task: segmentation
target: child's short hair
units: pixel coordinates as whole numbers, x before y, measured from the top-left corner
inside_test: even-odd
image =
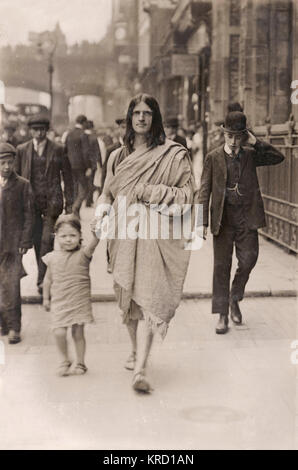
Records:
[[[74,228],[81,234],[81,224],[79,219],[73,214],[64,214],[59,216],[55,224],[54,230],[56,234],[57,233],[62,225],[64,224],[68,224],[72,226]]]

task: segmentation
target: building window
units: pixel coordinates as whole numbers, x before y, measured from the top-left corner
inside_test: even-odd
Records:
[[[230,35],[230,63],[229,86],[229,101],[239,101],[239,62],[240,40],[240,35]]]
[[[238,0],[230,0],[230,26],[238,26],[240,25],[241,11],[241,2]]]

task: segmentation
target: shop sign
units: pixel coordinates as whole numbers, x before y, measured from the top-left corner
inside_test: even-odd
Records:
[[[172,66],[171,68],[172,76],[193,76],[198,74],[198,56],[189,54],[172,54]]]

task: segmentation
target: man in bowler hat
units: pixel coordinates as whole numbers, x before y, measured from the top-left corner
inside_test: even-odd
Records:
[[[238,303],[243,299],[245,287],[251,271],[257,262],[259,246],[257,229],[266,226],[264,208],[257,176],[256,167],[261,166],[279,164],[284,160],[284,156],[270,144],[258,140],[246,127],[246,117],[244,113],[239,111],[231,111],[227,115],[222,129],[224,133],[225,144],[207,154],[204,165],[199,193],[198,202],[203,205],[203,215],[204,237],[206,237],[209,218],[209,202],[211,197],[211,231],[213,235],[214,262],[213,281],[212,312],[220,315],[216,330],[216,334],[225,334],[228,330],[228,316],[230,307],[231,319],[237,325],[242,323],[242,315]],[[238,267],[230,289],[230,278],[233,249],[235,245]]]
[[[8,335],[8,340],[10,344],[15,344],[21,341],[20,333],[21,329],[21,308],[20,281],[22,277],[26,275],[22,263],[22,257],[32,245],[33,209],[33,197],[31,188],[29,182],[15,173],[15,160],[16,150],[10,143],[0,143],[0,311],[1,335]]]
[[[166,118],[164,127],[167,138],[173,141],[182,145],[186,148],[187,148],[187,144],[186,139],[178,134],[178,130],[179,124],[178,119],[175,117],[171,117],[167,119]]]
[[[73,184],[70,164],[62,146],[46,138],[50,123],[49,119],[43,115],[35,115],[29,119],[28,124],[32,138],[31,140],[17,147],[16,164],[16,169],[17,173],[30,181],[33,190],[35,211],[35,219],[33,233],[33,241],[38,267],[38,275],[37,284],[40,295],[42,292],[42,285],[46,267],[41,258],[47,253],[52,251],[54,239],[53,235],[55,222],[63,210],[65,200],[65,209],[66,213],[72,213],[73,193]],[[62,174],[64,185],[64,196],[61,185],[61,176]]]
[[[105,160],[104,161],[102,169],[102,173],[101,188],[103,188],[106,176],[107,170],[107,166],[109,158],[113,151],[119,148],[124,145],[124,139],[123,141],[126,131],[126,117],[124,116],[120,116],[114,121],[117,125],[117,140],[111,145],[107,147]]]

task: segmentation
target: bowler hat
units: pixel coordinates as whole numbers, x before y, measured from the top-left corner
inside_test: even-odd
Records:
[[[175,117],[170,117],[165,120],[165,126],[168,127],[178,128],[179,124],[179,122],[177,118]]]
[[[7,122],[9,123],[4,124],[3,128],[5,129],[3,130],[11,130],[16,131],[17,127],[17,125],[16,124],[12,122]]]
[[[28,126],[32,128],[49,128],[50,124],[50,120],[49,119],[46,115],[38,114],[37,115],[31,116],[28,121]]]
[[[126,118],[124,117],[120,117],[116,119],[115,122],[117,125],[121,125],[121,124],[126,122]]]
[[[234,134],[244,133],[247,130],[246,125],[246,118],[245,114],[239,111],[235,111],[228,113],[225,119],[224,125],[221,126],[222,130],[229,133]]]
[[[16,150],[14,146],[8,143],[6,143],[2,142],[4,143],[0,143],[0,158],[2,158],[13,155],[14,157],[16,154]]]
[[[229,102],[227,109],[228,113],[232,112],[237,111],[243,112],[243,108],[239,102],[231,102],[230,104]]]
[[[87,117],[84,115],[78,115],[76,118],[76,123],[81,124],[81,125],[85,123],[87,121]]]

